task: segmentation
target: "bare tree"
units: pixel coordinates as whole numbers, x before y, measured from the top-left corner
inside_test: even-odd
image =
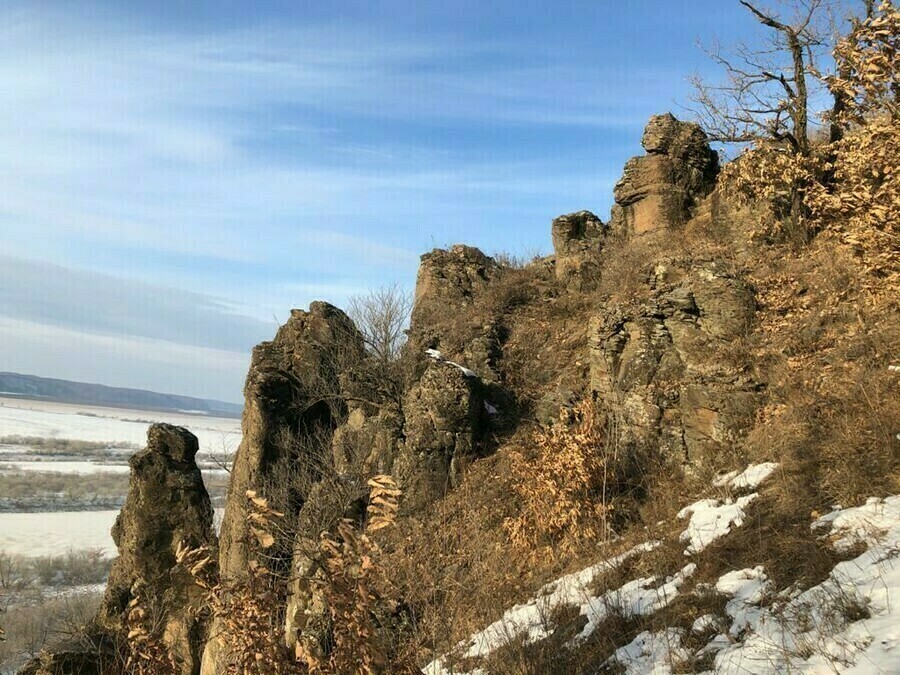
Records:
[[[777,12],[757,6],[748,0],[738,0],[754,19],[767,29],[767,39],[759,46],[738,45],[731,54],[717,48],[707,51],[713,60],[725,69],[724,83],[710,84],[697,77],[693,81],[697,106],[694,112],[712,140],[727,143],[769,143],[802,160],[811,154],[810,129],[810,111],[811,89],[821,83],[821,75],[816,62],[829,45],[831,36],[827,28],[830,0],[794,0],[792,18],[784,18]],[[805,225],[807,210],[804,200],[805,187],[801,180],[794,180],[790,188],[789,211],[791,230],[797,239],[806,240],[809,234]]]
[[[348,314],[364,337],[367,349],[377,359],[383,363],[387,363],[396,360],[406,339],[405,331],[408,323],[412,306],[412,296],[396,284],[354,296],[349,301]]]
[[[697,77],[693,79],[697,107],[695,111],[711,139],[726,143],[743,143],[768,140],[786,144],[791,151],[804,156],[809,154],[810,85],[818,73],[816,66],[817,56],[827,41],[823,21],[827,0],[797,0],[795,17],[791,20],[781,18],[777,13],[757,7],[747,0],[738,0],[752,16],[770,31],[765,43],[754,48],[740,43],[731,55],[718,47],[708,52],[713,60],[725,69],[725,81],[720,84],[710,84]]]

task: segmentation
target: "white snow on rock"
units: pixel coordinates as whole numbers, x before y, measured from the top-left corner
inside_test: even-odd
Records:
[[[745,508],[758,497],[758,493],[753,493],[734,500],[705,499],[697,501],[681,510],[678,514],[679,519],[690,518],[687,529],[681,534],[680,541],[689,542],[684,555],[690,555],[698,553],[716,540],[726,535],[734,528],[739,527],[743,524],[745,516]]]
[[[713,614],[706,614],[697,618],[693,623],[691,629],[691,633],[701,634],[706,633],[714,629],[718,626],[718,618]]]
[[[441,352],[435,349],[426,349],[426,355],[433,360],[439,363],[443,363],[454,367],[460,370],[467,377],[477,378],[478,377],[476,373],[470,369],[455,362],[447,360],[442,354]]]

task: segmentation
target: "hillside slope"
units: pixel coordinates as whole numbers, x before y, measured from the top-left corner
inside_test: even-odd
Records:
[[[758,234],[772,214],[764,202],[741,203],[722,187],[718,161],[700,127],[663,114],[650,120],[642,140],[646,153],[627,162],[609,223],[583,210],[553,220],[553,256],[514,266],[463,245],[422,255],[407,345],[397,362],[367,353],[365,337],[342,310],[322,302],[294,311],[272,340],[255,347],[246,383],[242,431],[219,541],[204,532],[182,540],[178,524],[150,517],[159,530],[121,520],[116,590],[88,644],[101,672],[120,672],[123,652],[148,673],[305,672],[474,673],[719,672],[890,672],[897,667],[900,446],[898,441],[900,328],[897,301],[844,239],[823,234],[802,247]],[[136,501],[194,475],[191,458],[149,460],[151,448],[133,469]],[[33,662],[27,673],[48,672],[85,657],[83,646]],[[207,513],[201,493],[189,504],[172,503],[165,513]],[[165,617],[171,630],[158,630],[147,616]],[[152,540],[153,561],[134,547]]]

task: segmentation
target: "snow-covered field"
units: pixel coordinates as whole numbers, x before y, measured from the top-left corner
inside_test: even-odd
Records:
[[[37,472],[47,472],[82,475],[100,473],[106,473],[129,474],[129,468],[127,464],[112,464],[93,461],[65,461],[37,459],[32,461],[19,460],[15,461],[0,461],[0,474],[6,473]]]
[[[12,555],[29,556],[44,556],[65,554],[68,550],[93,549],[101,549],[108,555],[116,556],[116,550],[110,535],[110,529],[115,521],[119,511],[87,511],[81,512],[23,513],[0,513],[0,550]]]
[[[103,511],[31,513],[0,513],[0,551],[16,556],[44,556],[61,555],[73,550],[100,549],[109,556],[115,556],[117,553],[110,534],[110,530],[118,514],[118,510]],[[215,520],[217,527],[221,519],[222,509],[215,509]]]
[[[0,398],[0,436],[21,436],[111,443],[124,443],[140,446],[145,444],[147,427],[152,422],[165,422],[187,428],[198,437],[201,451],[220,454],[224,451],[233,453],[240,440],[240,420],[163,412],[108,408],[10,398]]]
[[[147,429],[151,422],[166,422],[187,428],[198,437],[201,455],[197,456],[205,477],[221,479],[226,475],[212,460],[235,451],[240,440],[240,420],[195,415],[98,407],[11,398],[0,398],[0,438],[18,437],[78,441],[107,444],[115,450],[49,450],[39,447],[29,447],[20,443],[0,445],[0,476],[25,475],[41,484],[41,473],[83,476],[85,481],[98,474],[128,474],[127,459],[134,449],[145,446]],[[55,555],[78,549],[101,548],[114,556],[115,552],[109,533],[118,511],[70,511],[52,512],[0,512],[0,552],[26,556]]]

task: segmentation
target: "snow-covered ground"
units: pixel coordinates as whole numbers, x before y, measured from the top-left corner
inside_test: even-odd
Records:
[[[40,472],[84,476],[85,481],[98,474],[128,474],[127,460],[135,448],[145,447],[148,424],[155,422],[165,422],[185,427],[198,437],[201,454],[197,456],[205,477],[221,479],[226,473],[212,461],[235,451],[240,440],[240,420],[195,415],[109,408],[0,397],[0,438],[18,437],[80,441],[107,444],[110,449],[98,451],[73,449],[64,453],[16,444],[0,445],[0,475],[25,474],[40,482]],[[0,552],[30,556],[62,554],[69,550],[99,548],[115,554],[109,532],[118,510],[54,512],[0,512]]]
[[[657,632],[643,631],[629,643],[621,645],[604,664],[614,671],[637,675],[667,675],[704,662],[708,673],[777,675],[783,673],[900,673],[900,495],[882,499],[874,497],[861,507],[840,509],[811,522],[811,529],[838,551],[851,555],[864,548],[855,558],[838,563],[824,582],[807,589],[775,587],[763,566],[734,570],[726,565],[715,583],[698,583],[688,594],[714,593],[725,599],[724,615],[701,615],[689,629],[669,627]],[[453,654],[441,657],[424,667],[425,675],[486,675],[486,671],[470,664],[517,638],[529,643],[545,639],[556,630],[551,618],[560,607],[577,607],[587,621],[582,631],[563,648],[573,648],[592,631],[602,630],[602,623],[611,611],[629,617],[650,616],[685,591],[682,587],[695,573],[696,566],[692,561],[671,577],[634,579],[611,591],[591,592],[592,581],[600,574],[656,547],[660,542],[648,542],[542,587],[533,598],[512,608],[490,626],[458,644]],[[721,477],[712,485],[730,493],[723,499],[704,499],[685,508],[679,516],[690,521],[680,540],[689,543],[685,556],[696,560],[713,540],[731,535],[743,525],[743,508],[761,496],[756,491],[739,497],[732,494],[755,490],[779,468],[774,463],[756,465]],[[703,640],[702,648],[688,648],[690,633]],[[454,660],[468,663],[461,671],[453,666]]]
[[[20,460],[14,461],[0,461],[0,474],[28,472],[28,473],[41,472],[71,474],[81,475],[103,473],[129,474],[129,468],[128,464],[114,464],[97,461],[65,461],[40,459],[29,461]]]
[[[118,442],[141,447],[145,444],[147,428],[150,422],[165,422],[187,428],[198,437],[201,452],[220,454],[234,451],[240,440],[240,421],[235,419],[150,411],[109,408],[0,397],[0,437],[13,436],[35,437],[109,443],[114,446]]]

